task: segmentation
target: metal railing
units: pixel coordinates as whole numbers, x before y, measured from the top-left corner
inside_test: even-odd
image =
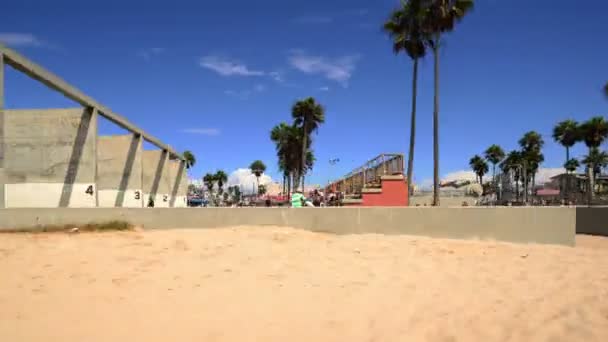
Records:
[[[404,158],[403,154],[383,153],[370,160],[360,167],[355,169],[340,179],[331,183],[326,187],[326,191],[336,191],[345,193],[348,196],[356,196],[361,194],[361,190],[365,187],[380,187],[380,181],[382,176],[387,175],[403,175],[404,171]]]

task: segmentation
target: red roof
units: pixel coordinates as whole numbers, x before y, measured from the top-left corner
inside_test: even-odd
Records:
[[[556,196],[560,194],[560,190],[558,189],[540,189],[535,193],[539,196]]]

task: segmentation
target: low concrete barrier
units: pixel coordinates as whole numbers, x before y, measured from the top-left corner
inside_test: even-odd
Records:
[[[608,207],[597,207],[587,208],[581,207],[576,209],[576,232],[580,234],[599,235],[608,237]]]
[[[318,232],[324,232],[336,234],[359,234],[366,233],[419,235],[431,237],[462,239],[488,239],[521,243],[532,243],[574,245],[577,221],[575,208],[399,208],[378,207],[374,208],[332,208],[310,209],[278,208],[92,208],[72,209],[68,208],[46,209],[0,209],[0,230],[7,229],[53,225],[96,223],[112,220],[121,220],[152,229],[185,228],[214,228],[245,225],[264,226],[286,226]]]

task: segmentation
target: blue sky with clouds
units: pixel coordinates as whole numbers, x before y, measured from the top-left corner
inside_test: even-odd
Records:
[[[411,62],[403,56],[393,56],[389,41],[379,27],[396,4],[396,0],[307,1],[301,2],[271,0],[222,2],[218,1],[23,1],[3,3],[0,15],[0,39],[180,151],[191,149],[199,159],[191,177],[221,168],[229,172],[249,165],[255,158],[265,161],[273,178],[278,178],[274,148],[269,139],[269,130],[277,123],[290,120],[290,108],[296,99],[313,96],[326,107],[326,122],[313,139],[318,161],[309,181],[320,184],[344,174],[381,152],[406,152],[408,140],[411,82]],[[589,0],[579,3],[562,0],[477,0],[476,9],[446,38],[441,57],[441,175],[468,169],[468,159],[494,142],[513,150],[519,137],[529,130],[541,131],[547,141],[545,167],[560,167],[564,160],[564,150],[549,140],[553,123],[568,118],[584,120],[593,115],[608,114],[608,103],[599,90],[608,79],[607,1]],[[430,55],[423,62],[420,76],[415,181],[422,182],[432,177],[432,59]],[[9,108],[64,107],[74,104],[9,68],[6,77],[6,103]],[[121,133],[110,124],[102,124],[100,133]],[[329,164],[329,159],[341,158],[337,165]],[[582,146],[574,150],[575,155],[584,153]]]

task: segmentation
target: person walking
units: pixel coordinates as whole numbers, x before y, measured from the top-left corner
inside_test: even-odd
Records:
[[[299,190],[298,190],[292,194],[291,199],[291,204],[293,208],[302,208],[305,199],[301,191]]]

